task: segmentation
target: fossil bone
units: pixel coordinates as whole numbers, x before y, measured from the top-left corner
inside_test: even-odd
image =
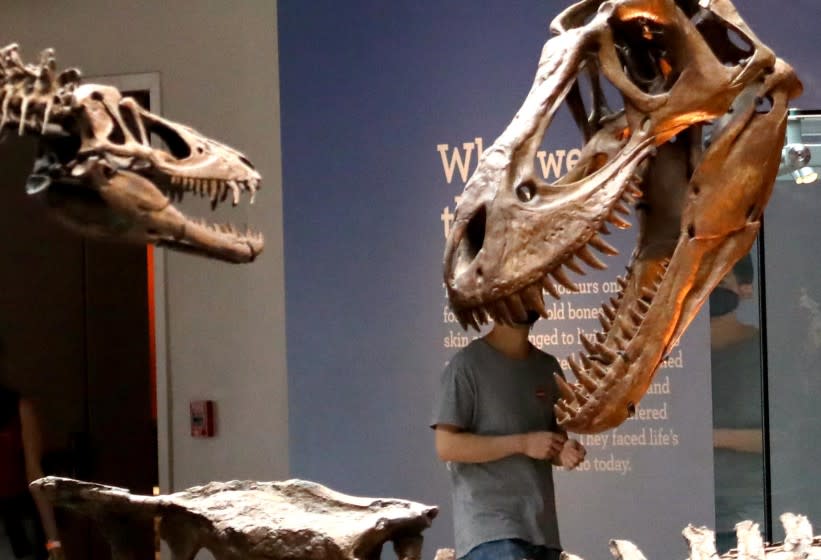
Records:
[[[718,559],[733,560],[818,560],[821,556],[821,537],[813,537],[811,524],[805,516],[785,512],[780,518],[785,531],[785,539],[782,543],[769,546],[765,546],[758,524],[751,521],[742,521],[736,525],[737,547],[720,556],[716,553],[715,536],[713,531],[705,527],[688,526],[682,532],[690,552],[688,560],[713,560]],[[637,546],[630,541],[614,539],[609,542],[610,552],[616,560],[646,560],[645,556]],[[440,549],[436,555],[436,559],[452,560],[455,556],[453,549]],[[563,551],[560,560],[583,560],[576,555]]]
[[[81,83],[78,69],[68,69],[58,74],[53,50],[44,50],[37,64],[25,64],[20,57],[17,44],[0,49],[0,129],[38,136],[41,152],[27,181],[27,192],[42,199],[64,225],[89,237],[154,244],[232,262],[250,262],[262,251],[264,243],[261,235],[248,231],[241,232],[229,225],[214,225],[187,217],[173,206],[172,201],[181,201],[185,193],[194,193],[209,199],[213,208],[230,196],[233,204],[238,204],[242,192],[249,193],[252,202],[260,183],[260,175],[243,155],[185,126],[160,117],[142,108],[131,97],[123,97],[115,87]],[[165,148],[155,148],[150,143],[152,133],[164,142]]]
[[[556,283],[573,292],[577,287],[565,270],[604,266],[591,249],[606,255],[616,252],[603,239],[609,224],[622,228],[631,226],[624,214],[633,209],[640,224],[638,242],[619,296],[604,306],[603,331],[585,349],[573,368],[580,382],[563,386],[563,400],[555,407],[558,420],[566,430],[591,434],[619,425],[633,413],[658,369],[714,287],[753,243],[776,176],[785,132],[788,101],[801,93],[801,85],[791,68],[757,39],[728,0],[583,0],[564,11],[551,23],[555,35],[545,44],[531,90],[510,125],[484,153],[463,192],[445,248],[444,277],[451,306],[463,327],[476,327],[490,319],[503,323],[525,320],[528,308],[546,317],[541,291],[558,298]],[[536,175],[533,159],[557,109],[566,101],[586,141],[578,164],[564,177],[549,185]],[[603,81],[608,80],[621,94],[624,108],[613,112],[606,104]],[[587,83],[593,95],[587,108],[582,96],[582,83]]]
[[[347,496],[315,483],[298,480],[265,483],[248,481],[214,482],[170,495],[153,497],[132,495],[127,490],[64,478],[46,477],[33,483],[51,502],[89,516],[97,523],[112,547],[113,560],[132,560],[130,545],[132,532],[144,522],[159,519],[161,538],[167,542],[175,560],[192,560],[200,549],[206,548],[219,560],[378,560],[384,543],[391,540],[399,560],[421,560],[422,531],[429,527],[438,512],[437,508],[410,501],[383,498],[377,499]]]

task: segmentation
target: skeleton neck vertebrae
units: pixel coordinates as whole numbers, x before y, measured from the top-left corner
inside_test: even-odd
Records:
[[[252,199],[260,184],[260,176],[243,155],[184,126],[152,114],[113,87],[80,83],[80,72],[74,68],[57,73],[53,50],[44,50],[37,65],[23,64],[16,44],[0,49],[0,127],[40,137],[41,153],[27,182],[27,192],[43,199],[61,221],[70,228],[92,237],[154,244],[232,262],[250,262],[263,250],[263,237],[249,231],[241,232],[229,225],[214,225],[188,218],[171,204],[171,200],[181,200],[187,191],[210,199],[212,208],[229,197],[234,205],[238,205],[242,193],[249,193]],[[151,135],[156,135],[166,146],[162,149],[151,146]]]
[[[566,360],[577,382],[558,381],[563,397],[555,409],[561,425],[570,431],[595,433],[618,425],[631,416],[668,354],[718,282],[753,243],[777,173],[785,131],[788,101],[798,95],[802,87],[792,69],[757,39],[728,0],[586,0],[573,5],[553,21],[554,36],[545,44],[532,88],[510,125],[482,155],[460,198],[445,249],[445,281],[451,306],[463,328],[492,321],[511,324],[535,309],[545,318],[555,306],[545,306],[543,291],[555,298],[581,289],[569,273],[583,274],[586,268],[607,268],[598,254],[611,255],[618,253],[605,239],[610,227],[630,228],[629,214],[636,213],[639,225],[638,243],[625,276],[612,279],[618,289],[598,314],[603,330],[590,337],[580,337],[585,351]],[[542,176],[536,153],[556,111],[566,102],[585,140],[579,161],[566,175],[550,183]],[[621,95],[623,106],[617,110],[609,109],[601,81],[607,80]],[[581,91],[590,92],[587,104]]]

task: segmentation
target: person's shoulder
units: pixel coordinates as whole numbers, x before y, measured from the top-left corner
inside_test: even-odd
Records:
[[[534,352],[536,359],[542,364],[548,365],[552,369],[553,369],[557,372],[561,372],[561,368],[560,363],[554,355],[534,347],[535,352]]]
[[[484,343],[479,337],[460,349],[451,357],[446,366],[446,370],[463,371],[469,371],[477,362],[477,360],[481,361],[480,356],[483,350]]]
[[[557,358],[552,354],[534,346],[533,348],[536,354],[540,359],[554,362],[558,362]]]
[[[471,359],[482,352],[484,347],[486,344],[482,338],[476,338],[468,343],[467,345],[459,349],[453,356],[451,360],[466,361]]]

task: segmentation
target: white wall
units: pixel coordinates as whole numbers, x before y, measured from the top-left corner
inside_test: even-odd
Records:
[[[266,253],[253,265],[228,265],[168,252],[165,256],[171,439],[171,488],[180,489],[211,480],[246,478],[268,480],[285,478],[288,473],[287,383],[285,357],[282,214],[276,3],[270,0],[192,0],[180,1],[144,0],[132,3],[113,3],[101,0],[73,0],[69,3],[44,0],[4,3],[0,20],[0,44],[19,42],[25,60],[34,62],[42,48],[55,47],[60,67],[79,66],[86,76],[144,72],[160,72],[163,114],[176,121],[185,123],[244,152],[263,174],[263,189],[253,207],[219,210],[216,219],[241,224],[247,222],[267,236]],[[194,440],[188,436],[188,401],[207,398],[218,401],[218,437],[212,440]],[[189,213],[201,215],[210,211],[199,201],[187,201],[182,205]]]

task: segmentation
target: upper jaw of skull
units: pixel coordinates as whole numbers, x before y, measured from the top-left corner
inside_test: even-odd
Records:
[[[250,193],[252,202],[260,183],[260,175],[242,154],[206,137],[192,129],[162,118],[142,108],[131,98],[122,96],[116,88],[87,83],[74,90],[74,106],[69,138],[44,138],[45,153],[38,160],[27,185],[31,195],[46,190],[46,200],[62,221],[71,228],[89,236],[156,244],[232,262],[249,262],[263,250],[262,236],[249,231],[242,232],[229,225],[216,225],[189,218],[173,206],[171,200],[182,200],[184,193],[190,192],[210,199],[213,207],[229,197],[235,206],[243,193]],[[151,134],[161,138],[164,148],[151,146]]]
[[[246,158],[239,153],[204,136],[190,128],[162,118],[142,108],[131,98],[124,98],[116,88],[91,84],[78,87],[75,96],[80,123],[81,144],[80,154],[95,154],[110,158],[117,163],[126,163],[131,171],[166,179],[167,184],[186,186],[190,180],[197,189],[201,182],[208,182],[202,187],[210,190],[212,182],[220,187],[226,182],[233,191],[245,190],[255,193],[259,185],[260,175]],[[154,148],[150,142],[151,133],[164,140],[165,148]]]
[[[546,43],[533,88],[513,122],[482,158],[459,203],[445,257],[446,281],[454,307],[462,308],[492,301],[530,284],[592,239],[621,203],[631,184],[642,178],[651,143],[659,147],[689,129],[725,115],[742,92],[775,67],[775,57],[738,18],[729,2],[714,2],[713,11],[697,9],[695,3],[666,0],[623,0],[604,2],[589,1],[576,4],[554,21],[553,28],[563,33]],[[600,125],[593,139],[611,139],[610,149],[589,149],[587,163],[603,156],[604,161],[585,174],[576,172],[549,186],[533,173],[533,157],[554,115],[582,67],[594,67],[618,89],[624,100],[623,116],[615,119],[617,126]],[[714,28],[722,23],[742,37],[742,44],[716,41]],[[654,62],[656,75],[649,75],[645,66]],[[629,141],[611,142],[626,135]],[[709,43],[700,31],[712,35]],[[731,56],[742,57],[731,63]]]
[[[211,225],[202,220],[191,219],[172,205],[168,199],[149,178],[126,169],[113,167],[108,159],[92,156],[82,161],[82,173],[67,175],[56,169],[60,164],[48,153],[38,159],[27,184],[29,193],[41,197],[63,225],[87,237],[105,240],[116,240],[144,244],[152,244],[227,262],[241,263],[253,261],[264,249],[264,241],[261,235],[248,231],[239,231],[231,225]]]

